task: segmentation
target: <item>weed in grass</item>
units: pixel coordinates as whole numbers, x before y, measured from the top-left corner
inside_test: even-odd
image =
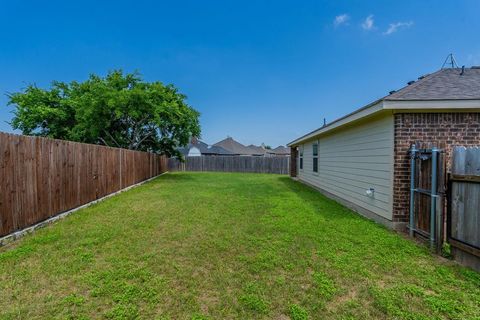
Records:
[[[441,250],[442,256],[446,257],[447,258],[452,258],[452,256],[451,247],[449,243],[445,242],[442,244],[442,248]]]
[[[242,304],[246,309],[257,312],[262,313],[266,313],[268,310],[268,306],[266,302],[256,294],[244,294],[240,296],[240,300]]]
[[[33,245],[25,245],[20,247],[12,249],[12,250],[4,252],[0,252],[0,262],[9,260],[12,261],[17,261],[21,259],[22,257],[27,255],[31,253],[35,250],[35,246]]]
[[[104,313],[105,318],[109,319],[122,320],[129,320],[138,319],[139,315],[139,312],[138,307],[132,304],[117,304],[111,309]]]
[[[330,299],[336,292],[337,290],[335,286],[333,281],[325,274],[321,272],[315,272],[313,276],[316,286],[318,290],[318,294],[326,299]]]
[[[73,306],[78,306],[82,305],[85,301],[85,298],[74,293],[72,294],[70,294],[63,299],[63,302],[68,305]]]
[[[289,311],[290,319],[293,320],[307,320],[309,319],[307,311],[303,308],[295,304],[293,304],[289,307]]]

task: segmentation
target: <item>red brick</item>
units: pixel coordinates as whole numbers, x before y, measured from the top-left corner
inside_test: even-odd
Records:
[[[445,146],[447,167],[451,160],[451,151],[453,146],[460,145],[465,146],[480,145],[480,113],[440,113],[436,114],[422,113],[402,113],[395,115],[395,127],[394,131],[395,135],[394,178],[393,213],[393,220],[397,222],[407,222],[409,210],[410,168],[408,151],[411,145],[418,141],[425,143],[434,143],[439,145]]]

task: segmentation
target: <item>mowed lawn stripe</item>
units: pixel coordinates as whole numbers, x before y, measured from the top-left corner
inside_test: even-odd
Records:
[[[480,317],[480,274],[428,253],[426,248],[359,216],[315,191],[285,176],[253,174],[217,173],[169,173],[143,185],[84,209],[13,244],[0,249],[0,319],[309,319],[474,319]]]

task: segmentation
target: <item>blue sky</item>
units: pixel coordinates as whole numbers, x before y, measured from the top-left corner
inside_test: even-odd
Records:
[[[188,96],[188,102],[200,112],[204,141],[213,143],[229,135],[246,144],[264,142],[273,146],[284,144],[322,124],[324,118],[331,121],[386,94],[423,74],[439,69],[448,53],[454,53],[459,65],[480,65],[480,1],[227,1],[46,1],[0,1],[0,131],[13,131],[6,123],[12,116],[4,93],[18,91],[29,82],[46,88],[52,80],[84,80],[90,73],[105,74],[108,70],[120,68],[129,72],[137,70],[149,81],[157,80],[174,84]]]

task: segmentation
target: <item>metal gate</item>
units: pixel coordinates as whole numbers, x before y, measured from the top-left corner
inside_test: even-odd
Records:
[[[417,148],[417,144],[413,144],[410,149],[410,165],[411,169],[410,186],[409,230],[410,236],[419,236],[428,240],[432,249],[440,249],[443,238],[444,223],[443,206],[443,200],[445,191],[444,184],[445,171],[443,151],[435,146],[427,148]]]

